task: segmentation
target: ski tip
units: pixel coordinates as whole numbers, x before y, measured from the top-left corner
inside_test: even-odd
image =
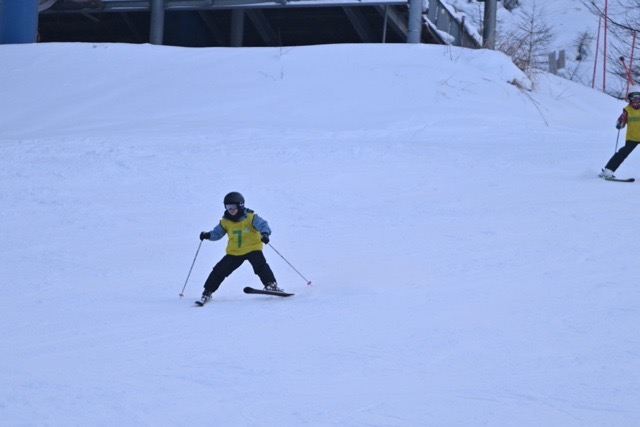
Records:
[[[618,182],[632,183],[635,182],[635,178],[603,178],[605,181]]]

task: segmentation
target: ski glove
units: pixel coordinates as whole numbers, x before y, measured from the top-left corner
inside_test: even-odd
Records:
[[[269,237],[269,235],[265,233],[263,233],[261,239],[262,242],[266,244],[268,244],[270,240]]]
[[[201,241],[206,239],[209,240],[211,236],[211,233],[209,232],[201,232],[199,236],[199,237]]]
[[[620,122],[619,121],[616,125],[616,129],[620,130],[621,129],[624,127],[624,124]]]

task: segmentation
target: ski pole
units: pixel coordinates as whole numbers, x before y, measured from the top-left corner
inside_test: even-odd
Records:
[[[615,147],[614,154],[617,153],[618,144],[619,144],[620,129],[618,129],[617,137],[616,139],[616,143]]]
[[[303,275],[285,258],[274,246],[269,243],[267,244],[287,263],[299,276],[305,280],[307,285],[311,285],[313,283],[309,280]]]
[[[196,260],[203,241],[204,240],[201,240],[198,246],[192,263],[190,268],[182,290],[179,295],[181,299],[184,295],[184,291],[185,289]]]

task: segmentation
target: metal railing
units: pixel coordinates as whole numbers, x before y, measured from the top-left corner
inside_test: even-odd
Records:
[[[475,34],[466,26],[464,14],[460,19],[451,11],[449,7],[440,0],[429,0],[427,19],[427,25],[431,26],[433,30],[444,32],[450,36],[450,40],[447,40],[447,37],[441,37],[445,43],[457,46],[472,48],[479,48],[483,46],[479,36]]]

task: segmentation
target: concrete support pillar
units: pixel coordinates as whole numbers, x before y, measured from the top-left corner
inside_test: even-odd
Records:
[[[162,45],[164,41],[165,12],[165,0],[151,0],[150,9],[151,9],[150,18],[150,26],[149,43],[157,45]]]
[[[37,41],[38,29],[38,10],[39,0],[0,0],[0,44],[33,43]]]
[[[485,7],[484,14],[483,42],[483,47],[489,49],[495,49],[496,33],[497,5],[497,0],[485,0],[484,7]]]
[[[423,0],[409,0],[409,11],[408,26],[407,43],[420,43],[421,41],[422,20],[423,8]]]
[[[231,26],[230,43],[231,47],[240,47],[243,45],[244,23],[244,11],[241,9],[233,9],[231,12]]]

